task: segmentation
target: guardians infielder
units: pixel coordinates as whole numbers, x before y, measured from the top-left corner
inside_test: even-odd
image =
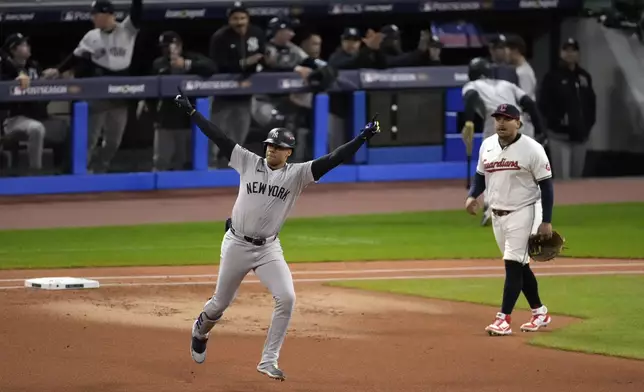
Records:
[[[71,56],[56,69],[45,70],[45,76],[53,76],[75,67],[75,77],[128,76],[136,38],[138,34],[142,11],[142,0],[132,0],[129,16],[119,23],[115,18],[115,8],[110,0],[95,0],[91,7],[92,18],[95,28],[85,34]],[[127,122],[128,110],[127,101],[115,99],[95,101],[90,103],[90,116],[88,130],[88,168],[97,173],[106,172],[121,143]],[[102,130],[104,145],[92,156]]]
[[[484,58],[475,58],[469,64],[468,75],[470,81],[465,84],[462,89],[464,104],[465,123],[462,133],[464,140],[472,140],[474,132],[474,119],[477,114],[485,120],[483,134],[484,139],[495,134],[495,122],[490,116],[500,104],[507,103],[520,107],[529,115],[537,135],[544,135],[542,124],[535,101],[525,92],[516,85],[507,81],[492,79],[492,73],[490,63]],[[481,225],[485,226],[490,218],[487,201],[484,206],[484,211]]]
[[[549,238],[553,234],[551,225],[554,196],[550,163],[542,145],[528,136],[518,133],[521,126],[520,110],[510,103],[500,105],[492,115],[497,133],[485,139],[481,146],[476,175],[465,204],[468,213],[475,215],[478,207],[476,199],[486,188],[488,201],[493,217],[493,229],[496,240],[504,258],[506,274],[501,311],[497,313],[495,321],[484,329],[491,335],[511,335],[511,314],[519,296],[522,291],[532,310],[532,319],[521,326],[521,331],[535,331],[550,324],[551,320],[547,309],[540,300],[537,281],[535,276],[529,265],[528,240],[531,235],[536,234]]]
[[[252,270],[270,291],[275,299],[275,309],[257,370],[273,379],[284,380],[285,376],[277,363],[281,347],[284,341],[295,301],[295,294],[291,273],[285,260],[278,236],[279,231],[303,189],[337,166],[351,158],[364,142],[380,131],[377,120],[367,124],[359,136],[325,156],[303,163],[286,163],[295,145],[295,139],[291,131],[284,128],[277,128],[270,131],[265,141],[266,149],[265,159],[252,153],[230,139],[224,132],[193,109],[189,101],[181,92],[175,99],[176,104],[187,112],[193,121],[209,139],[214,142],[229,161],[229,165],[240,174],[240,184],[238,196],[232,211],[232,221],[222,241],[219,272],[214,296],[208,301],[192,327],[191,356],[198,363],[203,363],[206,357],[206,346],[210,331],[233,300],[244,277]]]

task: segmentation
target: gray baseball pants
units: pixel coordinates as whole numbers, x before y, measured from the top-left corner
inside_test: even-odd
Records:
[[[549,134],[549,144],[552,161],[552,167],[555,178],[565,180],[573,178],[581,178],[583,175],[587,150],[587,144],[584,142],[577,143],[564,140],[557,135]]]
[[[233,301],[245,276],[252,270],[262,283],[271,293],[275,301],[274,310],[259,365],[268,363],[276,364],[279,357],[279,353],[285,339],[295,303],[295,292],[291,272],[284,258],[280,242],[278,238],[261,246],[257,246],[249,243],[228,230],[222,240],[220,266],[214,296],[205,304],[203,311],[210,320],[219,320],[224,312]],[[204,338],[215,323],[202,323],[197,337]]]
[[[176,170],[183,170],[191,154],[191,139],[192,137],[190,129],[164,129],[160,128],[155,130],[154,145],[154,168],[159,171]]]
[[[127,124],[128,114],[128,109],[127,102],[122,100],[104,100],[90,102],[89,107],[88,148],[88,169],[99,173],[107,171],[113,158],[120,147],[125,128]],[[103,139],[103,145],[97,149],[96,145],[102,133]]]
[[[31,169],[42,169],[42,158],[46,129],[42,122],[23,116],[15,116],[5,120],[4,128],[7,135],[18,132],[22,132],[26,134],[28,138],[27,144],[27,148],[29,159],[29,165]]]

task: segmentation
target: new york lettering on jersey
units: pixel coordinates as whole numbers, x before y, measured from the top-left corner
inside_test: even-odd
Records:
[[[258,194],[265,195],[280,199],[285,202],[291,191],[281,186],[275,185],[269,185],[262,182],[254,181],[246,184],[247,194]]]
[[[232,211],[232,219],[234,230],[254,238],[268,238],[277,234],[281,228],[304,188],[314,181],[311,169],[311,161],[303,163],[288,164],[280,169],[273,170],[268,167],[264,159],[237,144],[232,153],[229,166],[237,171],[240,175],[240,186],[238,196]]]
[[[110,32],[106,32],[96,28],[87,32],[74,51],[74,55],[81,57],[87,53],[95,64],[106,69],[114,71],[120,71],[128,68],[131,62],[135,41],[138,31],[128,15],[125,20],[117,24],[115,28]]]

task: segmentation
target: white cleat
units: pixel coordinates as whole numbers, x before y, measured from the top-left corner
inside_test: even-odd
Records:
[[[536,332],[541,328],[545,328],[551,323],[552,319],[548,312],[547,308],[544,305],[540,308],[532,310],[532,316],[529,322],[523,324],[520,329],[523,332]]]
[[[502,313],[497,313],[495,321],[484,329],[491,336],[503,336],[512,334],[510,323],[511,321],[511,317]]]

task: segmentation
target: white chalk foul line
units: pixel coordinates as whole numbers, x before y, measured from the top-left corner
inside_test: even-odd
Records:
[[[292,275],[340,275],[363,274],[400,273],[429,272],[443,272],[504,270],[504,266],[472,266],[468,267],[437,267],[427,268],[373,269],[339,270],[322,270],[300,271],[292,271]],[[169,275],[133,275],[86,277],[83,278],[95,280],[143,280],[166,279],[200,279],[217,278],[218,274],[174,274]],[[547,269],[564,269],[597,268],[632,267],[644,266],[644,262],[632,262],[630,263],[613,263],[591,264],[572,264],[568,265],[540,264],[534,263],[530,266],[536,270]],[[0,279],[0,282],[21,282],[29,278],[14,278],[12,279]]]
[[[358,277],[349,277],[344,279],[334,278],[297,278],[293,280],[296,283],[319,283],[336,281],[358,281],[381,280],[402,280],[425,279],[449,279],[482,278],[501,278],[506,275],[500,274],[471,274],[443,275],[439,274],[431,275],[384,276]],[[138,282],[122,283],[111,283],[101,284],[101,287],[140,287],[163,286],[181,286],[214,285],[213,281],[196,281],[194,282],[164,282],[142,283]],[[644,274],[644,270],[615,270],[613,271],[549,272],[540,274],[539,276],[568,276],[609,275],[637,275]],[[0,287],[1,290],[23,289],[25,286],[7,286],[5,287]],[[253,284],[262,283],[258,280],[250,279],[242,281],[242,284]]]

